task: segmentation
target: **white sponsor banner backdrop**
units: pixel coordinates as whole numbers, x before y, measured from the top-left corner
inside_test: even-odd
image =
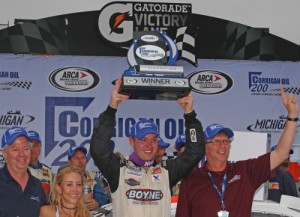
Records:
[[[59,165],[65,164],[67,160],[67,151],[70,146],[79,145],[89,148],[89,144],[93,128],[100,113],[106,109],[113,87],[112,82],[121,76],[128,66],[126,58],[116,57],[49,56],[15,55],[0,55],[0,135],[11,125],[19,125],[29,130],[37,130],[42,138],[43,151],[40,158],[41,161],[53,167],[54,172]],[[275,145],[283,129],[287,113],[282,103],[279,90],[282,85],[287,91],[297,95],[299,100],[300,89],[299,62],[276,62],[213,60],[198,60],[198,68],[182,61],[177,61],[176,64],[184,66],[185,75],[189,76],[195,98],[194,107],[204,127],[212,123],[216,122],[231,128],[235,131],[243,131],[266,132],[271,134],[271,146]],[[159,125],[162,138],[172,144],[168,151],[172,151],[177,135],[184,132],[183,112],[175,101],[129,100],[121,104],[117,113],[117,124],[114,136],[112,139],[115,143],[115,151],[119,151],[125,155],[131,154],[132,150],[128,142],[129,129],[134,122],[141,118],[151,118]],[[300,161],[300,137],[297,131],[294,147],[295,153],[291,158]],[[88,165],[89,169],[96,169],[91,158]]]

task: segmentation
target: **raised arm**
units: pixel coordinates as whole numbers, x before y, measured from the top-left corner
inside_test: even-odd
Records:
[[[112,192],[116,190],[118,186],[118,178],[113,178],[119,175],[119,166],[120,162],[119,157],[113,154],[109,147],[109,142],[112,137],[116,123],[116,115],[117,109],[121,102],[128,99],[128,96],[118,93],[120,85],[123,82],[119,79],[116,83],[111,95],[110,101],[109,105],[105,111],[101,113],[99,117],[98,122],[94,128],[93,133],[91,139],[90,152],[95,164],[108,181],[110,185]]]
[[[187,114],[193,111],[193,103],[194,99],[192,94],[191,92],[185,97],[179,98],[177,101],[177,102],[182,108],[185,114]]]
[[[118,92],[122,83],[122,80],[120,79],[118,79],[115,84],[114,88],[111,95],[109,106],[112,108],[117,109],[121,102],[125,100],[128,100],[129,98],[129,96],[122,94],[121,94]]]
[[[298,118],[299,111],[299,107],[296,96],[294,95],[290,95],[286,96],[283,86],[281,89],[281,93],[282,101],[287,110],[288,114],[287,117],[288,117],[285,128],[277,144],[277,148],[273,151],[272,150],[270,160],[271,170],[272,170],[289,157],[289,155],[290,149],[294,141],[294,138],[296,133],[297,123],[297,119],[295,122],[295,118]]]
[[[167,165],[169,172],[170,189],[176,183],[190,172],[198,163],[205,153],[204,145],[205,147],[203,132],[202,123],[196,118],[196,114],[193,108],[193,103],[194,99],[192,94],[190,92],[189,95],[182,98],[178,99],[178,103],[182,108],[184,112],[185,125],[186,143],[186,147],[184,152],[179,155],[174,159],[167,160]]]

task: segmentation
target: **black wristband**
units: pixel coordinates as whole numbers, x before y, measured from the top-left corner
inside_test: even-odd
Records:
[[[296,122],[300,119],[298,117],[294,118],[287,117],[287,120],[290,121]]]

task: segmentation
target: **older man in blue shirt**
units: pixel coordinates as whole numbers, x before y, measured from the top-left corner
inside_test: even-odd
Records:
[[[0,217],[7,217],[17,216],[22,217],[38,217],[39,215],[40,206],[44,205],[46,201],[45,193],[39,180],[31,175],[28,168],[31,158],[31,144],[27,132],[21,127],[15,126],[6,130],[2,138],[2,153],[6,161],[6,163],[0,171]]]

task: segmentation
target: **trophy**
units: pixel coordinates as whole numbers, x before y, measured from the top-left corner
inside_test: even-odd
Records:
[[[172,65],[176,62],[178,55],[178,50],[176,44],[168,35],[163,32],[157,31],[145,31],[141,32],[135,32],[133,42],[128,51],[127,58],[130,68],[124,72],[122,76],[122,84],[119,91],[120,93],[128,95],[130,99],[164,100],[177,100],[177,99],[187,95],[191,90],[189,83],[188,78],[184,77],[183,66],[176,66]]]

